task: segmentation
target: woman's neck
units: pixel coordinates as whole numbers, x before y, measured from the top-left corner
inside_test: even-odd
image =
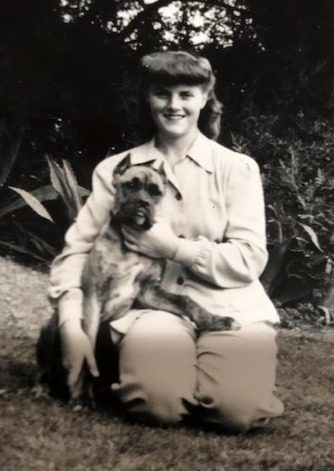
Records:
[[[156,146],[162,153],[172,167],[182,160],[188,153],[194,142],[198,134],[199,130],[195,128],[194,132],[178,137],[162,135],[157,134],[156,141]]]

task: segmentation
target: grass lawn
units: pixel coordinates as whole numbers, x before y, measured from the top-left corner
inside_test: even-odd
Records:
[[[281,331],[279,337],[280,352],[279,356],[278,391],[286,406],[285,414],[269,424],[266,428],[243,435],[225,435],[199,428],[183,426],[163,429],[129,423],[107,412],[87,409],[74,409],[49,399],[36,399],[32,391],[35,376],[34,349],[39,327],[49,314],[45,296],[47,277],[37,271],[20,266],[7,259],[0,258],[0,322],[1,344],[0,371],[0,470],[11,470],[81,470],[150,471],[157,470],[189,471],[274,470],[334,470],[334,330],[307,328]]]

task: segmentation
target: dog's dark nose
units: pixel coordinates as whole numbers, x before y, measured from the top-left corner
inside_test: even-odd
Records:
[[[139,202],[140,206],[143,207],[148,207],[150,203],[149,202],[149,201],[141,199]]]

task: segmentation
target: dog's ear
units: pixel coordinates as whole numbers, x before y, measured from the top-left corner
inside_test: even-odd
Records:
[[[126,170],[130,167],[130,154],[127,154],[125,158],[120,161],[115,168],[113,174],[113,176],[117,178],[124,174]]]

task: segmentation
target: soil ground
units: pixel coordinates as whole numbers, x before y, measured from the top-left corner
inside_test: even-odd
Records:
[[[68,470],[161,471],[170,470],[174,471],[293,470],[334,470],[334,329],[308,326],[286,330],[282,329],[279,334],[279,348],[278,393],[286,405],[285,414],[262,429],[242,435],[227,435],[195,427],[155,428],[126,422],[121,418],[107,412],[82,408],[72,408],[48,398],[36,399],[33,389],[36,370],[34,356],[35,344],[40,327],[50,314],[50,309],[46,300],[47,275],[36,270],[19,265],[6,258],[0,258],[0,333],[1,337],[0,364],[0,411],[1,423],[0,446],[0,469],[5,471],[24,470]]]

